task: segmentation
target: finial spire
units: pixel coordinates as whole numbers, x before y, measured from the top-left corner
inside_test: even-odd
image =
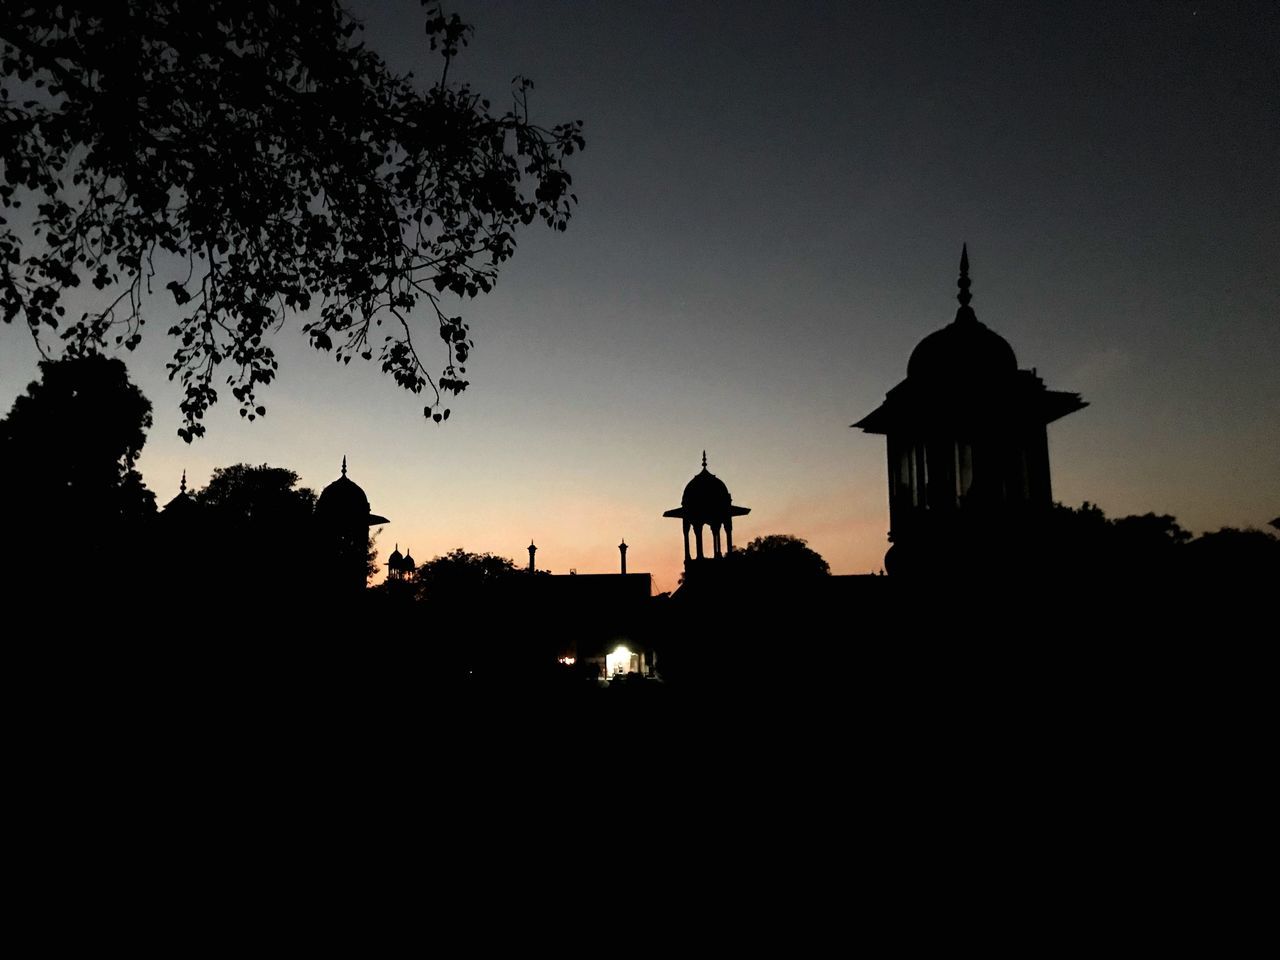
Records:
[[[346,477],[347,473],[347,459],[344,453],[342,462],[341,473],[342,477]]]
[[[957,298],[961,305],[956,316],[956,321],[976,321],[976,315],[969,305],[973,297],[969,291],[971,284],[969,276],[969,263],[967,253],[967,243],[963,243],[960,264],[960,270],[958,282],[959,292]]]
[[[702,468],[705,470],[707,466],[707,456],[705,448],[702,455]]]
[[[187,488],[186,473],[184,468],[182,475],[180,486],[180,494],[185,494]]]

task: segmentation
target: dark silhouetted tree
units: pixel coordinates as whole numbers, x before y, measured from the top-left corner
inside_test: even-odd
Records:
[[[1134,550],[1155,551],[1167,550],[1185,543],[1191,539],[1191,534],[1180,526],[1172,515],[1157,515],[1150,512],[1143,515],[1132,515],[1112,521],[1112,529],[1118,540]]]
[[[1252,529],[1223,528],[1215,532],[1205,534],[1190,542],[1186,549],[1191,570],[1199,576],[1209,578],[1268,582],[1273,593],[1276,582],[1280,584],[1280,538],[1264,530]]]
[[[774,534],[756,538],[732,555],[733,560],[745,571],[756,578],[792,581],[803,580],[810,581],[830,575],[829,565],[822,556],[808,546],[805,540],[794,536]]]
[[[426,42],[440,56],[437,76],[425,83],[395,73],[360,41],[360,24],[335,0],[283,0],[259,5],[217,0],[140,0],[130,3],[5,4],[0,10],[0,117],[0,198],[9,219],[0,220],[0,306],[6,323],[22,321],[45,352],[56,329],[66,350],[83,354],[114,343],[133,349],[141,341],[145,308],[178,316],[168,331],[178,342],[168,372],[184,384],[182,438],[204,434],[203,415],[218,398],[218,368],[248,420],[266,413],[255,393],[277,375],[271,337],[290,313],[303,311],[309,343],[346,364],[354,357],[374,360],[403,388],[432,395],[423,412],[438,423],[450,413],[439,401],[466,388],[465,365],[473,343],[456,305],[493,288],[500,265],[514,254],[516,229],[537,220],[564,231],[576,200],[563,160],[584,145],[579,121],[542,128],[530,120],[527,79],[516,77],[508,106],[500,111],[448,71],[472,29],[433,5],[425,12]],[[98,304],[74,320],[67,317],[66,293],[84,281],[100,291]],[[445,363],[434,377],[420,359],[425,330],[440,337]],[[154,292],[167,306],[147,302]]]
[[[236,525],[258,524],[276,526],[283,524],[297,526],[309,523],[317,496],[310,488],[297,488],[300,476],[294,471],[265,464],[258,466],[241,463],[214,470],[209,483],[195,493],[194,499],[228,523]]]
[[[478,554],[456,548],[446,554],[421,563],[414,574],[418,595],[425,600],[434,601],[440,600],[461,602],[475,599],[518,573],[518,569],[512,560],[488,553]]]
[[[4,502],[22,505],[18,521],[36,520],[54,529],[137,523],[155,513],[154,495],[144,485],[135,465],[152,422],[150,402],[130,380],[123,361],[96,355],[40,362],[41,380],[30,383],[25,394],[16,399],[7,417],[0,421],[0,486],[6,491]]]
[[[155,511],[155,499],[134,467],[152,421],[149,401],[129,380],[123,361],[99,356],[87,356],[40,363],[41,380],[31,383],[0,424],[0,501],[7,506],[6,551],[0,551],[0,580],[8,597],[18,598],[32,610],[46,597],[62,615],[76,616],[102,602],[123,610],[139,585],[145,582],[148,553],[145,535]],[[93,569],[94,576],[65,576],[70,569]],[[77,602],[66,603],[72,590]]]

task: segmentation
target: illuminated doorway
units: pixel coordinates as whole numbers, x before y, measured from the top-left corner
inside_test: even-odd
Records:
[[[611,678],[624,674],[641,672],[640,655],[632,652],[624,645],[620,645],[606,655],[606,677]]]

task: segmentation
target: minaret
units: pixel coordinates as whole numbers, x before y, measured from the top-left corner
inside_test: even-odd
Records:
[[[187,491],[186,473],[184,468],[182,475],[180,486],[180,494],[185,495]]]
[[[531,574],[535,572],[535,556],[537,548],[532,539],[528,548],[529,556],[529,565],[528,569]]]
[[[623,538],[623,540],[619,545],[621,560],[621,573],[624,577],[627,574],[626,561],[628,546]]]

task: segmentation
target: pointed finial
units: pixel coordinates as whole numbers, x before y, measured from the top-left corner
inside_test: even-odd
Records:
[[[959,293],[956,297],[961,305],[956,317],[957,322],[964,320],[976,320],[976,316],[969,305],[973,297],[969,291],[971,284],[969,276],[969,265],[967,253],[967,243],[963,243],[960,264],[960,272],[958,281]]]
[[[702,455],[702,468],[705,470],[707,466],[707,456],[705,448]]]
[[[341,473],[342,477],[346,477],[347,473],[347,459],[344,454],[342,462]]]
[[[180,486],[180,494],[186,494],[187,485],[185,469],[184,468],[182,475]]]

